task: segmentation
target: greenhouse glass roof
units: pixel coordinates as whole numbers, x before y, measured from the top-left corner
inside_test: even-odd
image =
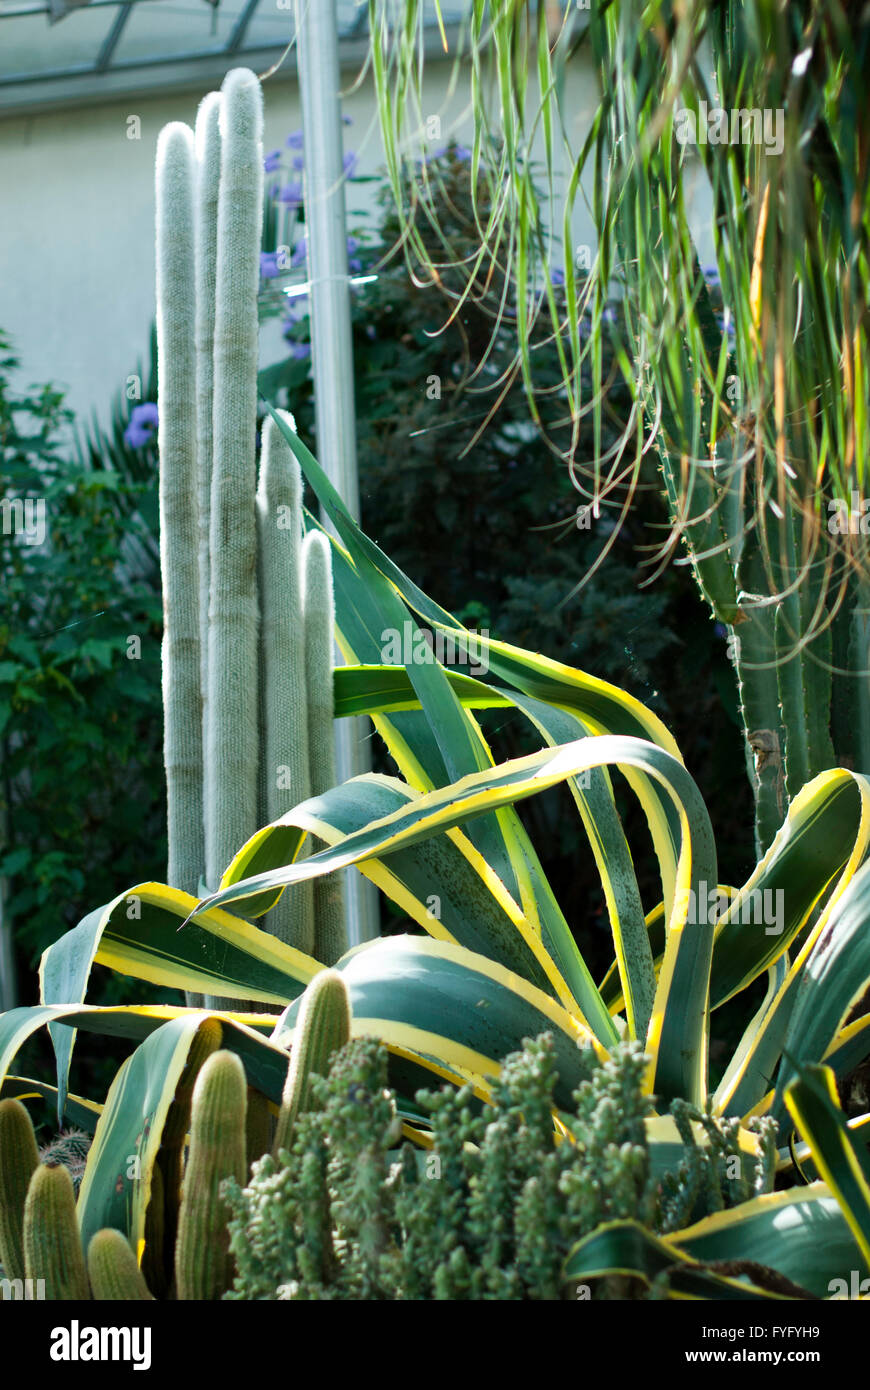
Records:
[[[225,71],[233,61],[254,67],[269,65],[294,38],[296,0],[121,0],[0,0],[0,116],[25,109],[110,99],[130,93],[163,90],[171,86],[195,85]],[[340,61],[354,63],[364,58],[368,41],[368,0],[337,0]],[[450,26],[460,19],[467,5],[441,2],[444,21]],[[435,5],[430,6],[434,39],[438,39]]]

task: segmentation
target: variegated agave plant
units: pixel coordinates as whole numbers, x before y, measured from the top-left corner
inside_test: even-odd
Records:
[[[485,1101],[502,1060],[528,1037],[551,1031],[558,1061],[557,1105],[567,1107],[578,1078],[578,1043],[591,1043],[602,1057],[623,1037],[640,1039],[650,1059],[644,1084],[662,1112],[647,1123],[659,1169],[677,1168],[683,1141],[667,1110],[674,1097],[740,1122],[739,1142],[748,1155],[758,1151],[751,1117],[770,1115],[782,1126],[777,1190],[708,1217],[663,1242],[636,1227],[604,1228],[573,1253],[570,1277],[632,1267],[651,1280],[671,1263],[684,1276],[688,1262],[733,1261],[735,1249],[823,1298],[833,1280],[870,1272],[870,1199],[864,1146],[870,1115],[845,1120],[833,1089],[870,1051],[870,1016],[849,1017],[870,982],[870,781],[837,767],[819,774],[795,797],[771,846],[742,888],[720,887],[728,905],[722,916],[696,910],[719,879],[709,812],[668,731],[642,703],[613,686],[542,656],[470,632],[415,587],[357,527],[315,460],[283,420],[275,418],[341,539],[333,541],[337,635],[348,664],[335,672],[335,716],[371,715],[402,776],[364,775],[299,805],[240,847],[214,895],[202,901],[156,882],[141,883],[92,913],[44,954],[40,974],[42,1003],[0,1016],[2,1095],[49,1094],[53,1088],[8,1074],[17,1050],[40,1027],[50,1025],[57,1056],[58,1110],[95,1133],[79,1201],[82,1236],[116,1225],[142,1249],[154,1162],[166,1117],[204,1011],[166,1006],[100,1007],[84,1002],[94,962],[154,985],[255,1001],[284,1014],[224,1013],[224,1045],[241,1056],[251,1086],[276,1103],[281,1095],[299,995],[322,965],[255,926],[293,886],[355,864],[426,933],[381,939],[350,950],[337,964],[351,992],[354,1032],[385,1041],[409,1136],[416,1134],[414,1093],[434,1079],[471,1083]],[[604,889],[614,944],[614,966],[598,986],[583,961],[583,920],[568,923],[516,811],[517,802],[564,781],[569,787]],[[136,1042],[102,1106],[68,1093],[68,1075],[76,1028]],[[441,666],[421,639],[419,663],[396,667],[380,662],[383,632],[422,622],[475,654],[485,645],[487,674],[478,680]],[[620,771],[645,811],[659,868],[662,902],[646,913],[610,782]],[[768,989],[715,1090],[708,1088],[709,1014],[766,976]],[[501,707],[519,710],[539,733],[540,751],[496,766],[474,711]],[[779,906],[773,931],[754,908],[772,892]],[[328,848],[300,860],[307,834],[317,834]],[[729,1296],[775,1296],[736,1280]]]

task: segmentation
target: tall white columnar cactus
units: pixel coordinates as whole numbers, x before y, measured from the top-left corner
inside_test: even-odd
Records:
[[[261,825],[336,783],[333,737],[333,599],[329,543],[314,533],[303,542],[302,477],[294,455],[271,418],[265,422],[259,484],[256,467],[259,261],[263,194],[262,103],[260,84],[252,71],[236,69],[199,106],[195,136],[186,125],[172,124],[160,134],[157,165],[158,354],[161,536],[165,615],[164,668],[165,747],[169,806],[170,885],[198,895],[201,879],[213,891],[234,855]],[[330,965],[347,949],[341,880],[332,877],[291,889],[257,925]],[[240,1001],[205,996],[207,1007],[245,1007]]]
[[[261,822],[273,821],[311,795],[304,636],[302,613],[302,504],[303,484],[299,464],[271,417],[264,422],[259,484],[257,496],[258,560],[261,607]],[[300,884],[284,894],[267,919],[268,929],[282,940],[312,955],[315,951],[312,885]],[[280,412],[286,423],[295,430],[292,415]]]
[[[221,124],[221,173],[218,212],[214,339],[213,461],[210,500],[210,570],[209,593],[208,712],[205,752],[206,881],[209,889],[217,889],[221,874],[237,850],[257,830],[258,743],[258,623],[255,516],[259,261],[263,190],[262,97],[259,81],[246,69],[231,70],[222,84]]]
[[[221,168],[220,93],[212,92],[200,103],[195,128],[195,144],[197,161],[195,211],[196,268],[195,273],[196,308],[195,313],[198,542],[201,668],[201,688],[203,704],[203,742],[208,714],[207,696],[208,689],[209,531],[213,444],[213,390],[218,198]]]
[[[321,532],[311,532],[305,538],[302,549],[304,641],[311,795],[320,795],[336,784],[333,708],[333,650],[334,608],[331,552],[328,540]],[[314,952],[317,959],[328,965],[334,964],[348,947],[342,878],[338,873],[315,880],[313,887],[315,933]]]
[[[158,140],[156,168],[157,337],[159,408],[158,438],[160,461],[159,493],[164,619],[162,662],[165,721],[164,756],[166,766],[169,853],[168,876],[171,885],[196,895],[204,858],[199,597],[197,549],[195,308],[193,207],[195,163],[193,131],[181,122],[165,126]]]

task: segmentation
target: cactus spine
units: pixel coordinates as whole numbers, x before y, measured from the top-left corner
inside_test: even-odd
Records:
[[[91,1295],[76,1215],[76,1206],[72,1180],[66,1167],[39,1165],[34,1172],[28,1190],[24,1211],[23,1234],[26,1277],[32,1280],[44,1280],[46,1299],[65,1301],[90,1299]]]
[[[164,614],[163,665],[169,856],[168,874],[171,885],[196,894],[203,857],[202,762],[196,496],[195,404],[193,187],[195,166],[193,132],[184,124],[174,122],[163,129],[158,140],[156,171],[157,351],[159,388],[160,534]]]
[[[336,783],[336,775],[333,726],[333,651],[334,609],[330,545],[324,534],[314,531],[306,536],[302,549],[306,687],[311,788],[312,795],[320,795]],[[329,966],[334,965],[347,948],[342,875],[330,874],[315,881],[313,887],[315,929],[314,954],[318,960]]]
[[[39,1162],[38,1148],[30,1116],[21,1102],[13,1099],[0,1100],[0,1262],[7,1278],[20,1280],[25,1278],[25,1261],[23,1231],[25,1203],[30,1182]]]
[[[351,1007],[347,987],[341,975],[333,970],[323,970],[309,985],[303,995],[296,1024],[289,1066],[272,1154],[277,1157],[280,1150],[289,1150],[296,1117],[311,1109],[313,1076],[327,1076],[332,1055],[349,1041],[351,1028]]]
[[[219,1190],[224,1179],[233,1178],[241,1185],[246,1181],[246,1085],[244,1068],[236,1055],[225,1050],[214,1053],[203,1066],[194,1088],[189,1155],[184,1180],[175,1255],[177,1297],[182,1300],[217,1300],[231,1284],[231,1260],[227,1227],[229,1212]]]
[[[135,1256],[127,1240],[119,1230],[106,1228],[93,1235],[88,1248],[87,1267],[94,1298],[100,1300],[154,1301],[137,1264]]]
[[[259,260],[263,193],[262,94],[256,76],[237,68],[199,106],[195,138],[187,126],[170,124],[160,136],[157,178],[158,320],[162,562],[165,600],[164,686],[171,884],[198,896],[202,882],[213,892],[232,858],[262,823],[334,784],[332,697],[332,599],[328,546],[322,540],[313,544],[307,611],[303,612],[302,491],[298,466],[271,420],[266,423],[258,492],[255,443],[257,397]],[[347,947],[340,881],[332,878],[320,886],[300,885],[282,898],[261,926],[331,965]],[[245,1001],[190,995],[188,1004],[240,1008]]]

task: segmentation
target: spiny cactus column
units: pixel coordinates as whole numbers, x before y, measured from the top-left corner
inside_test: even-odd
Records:
[[[233,1177],[241,1186],[246,1180],[246,1084],[244,1068],[236,1055],[226,1050],[212,1054],[201,1070],[194,1090],[189,1154],[185,1173],[175,1258],[177,1295],[180,1300],[219,1300],[231,1284],[231,1262],[227,1224],[230,1213],[219,1192],[222,1181]]]
[[[259,485],[257,495],[258,558],[261,605],[261,823],[271,822],[311,795],[304,625],[302,617],[302,479],[299,464],[271,417],[264,422]],[[286,890],[263,924],[283,941],[312,955],[315,951],[312,884],[304,882]],[[295,431],[293,417],[281,411],[283,420]]]
[[[214,344],[213,459],[210,501],[210,562],[207,721],[205,748],[205,853],[207,886],[213,891],[234,854],[258,827],[258,616],[254,498],[256,487],[255,435],[257,402],[259,253],[262,216],[262,96],[259,82],[251,72],[240,68],[229,73],[223,82],[220,127],[222,146],[218,215]],[[231,1007],[237,1002],[207,997],[209,1007]]]
[[[88,1248],[87,1266],[94,1298],[103,1301],[154,1301],[138,1266],[135,1254],[121,1231],[109,1227],[95,1233]]]
[[[44,1280],[46,1300],[89,1300],[91,1295],[76,1214],[76,1206],[72,1180],[66,1167],[39,1165],[32,1176],[25,1205],[23,1231],[26,1277],[34,1281]]]
[[[302,483],[297,462],[272,421],[267,420],[258,492],[255,449],[257,395],[259,258],[263,191],[262,98],[258,78],[246,69],[235,69],[199,106],[195,138],[187,126],[172,124],[160,136],[157,181],[158,298],[162,556],[165,602],[164,689],[171,885],[197,895],[202,881],[213,892],[234,855],[262,824],[334,784],[332,669],[333,612],[329,547],[321,537],[302,546]],[[326,883],[295,887],[258,925],[331,965],[346,948],[341,882],[331,877]],[[189,1005],[239,1009],[245,1001],[188,995]]]
[[[25,1279],[25,1264],[23,1231],[25,1203],[30,1182],[39,1162],[39,1154],[33,1126],[26,1108],[17,1099],[0,1100],[0,1258],[6,1277],[13,1279]]]
[[[164,617],[163,672],[169,856],[168,875],[171,885],[196,895],[203,862],[203,772],[201,727],[199,589],[197,552],[196,459],[196,382],[194,336],[194,266],[193,199],[195,165],[193,132],[181,122],[164,127],[158,139],[156,170],[157,347],[159,393],[160,535]]]
[[[330,544],[321,532],[311,532],[306,536],[302,549],[303,571],[303,601],[310,782],[312,796],[320,795],[334,785],[336,780],[333,709],[333,650],[334,608]],[[333,965],[348,948],[345,921],[342,875],[333,873],[315,881],[313,887],[315,932],[314,953],[317,959],[327,965]]]
[[[289,1149],[296,1117],[310,1109],[312,1077],[328,1075],[331,1057],[349,1041],[351,1029],[351,1006],[347,987],[341,975],[334,970],[325,970],[316,976],[304,992],[295,1028],[290,1061],[272,1154],[277,1157],[281,1149]]]

